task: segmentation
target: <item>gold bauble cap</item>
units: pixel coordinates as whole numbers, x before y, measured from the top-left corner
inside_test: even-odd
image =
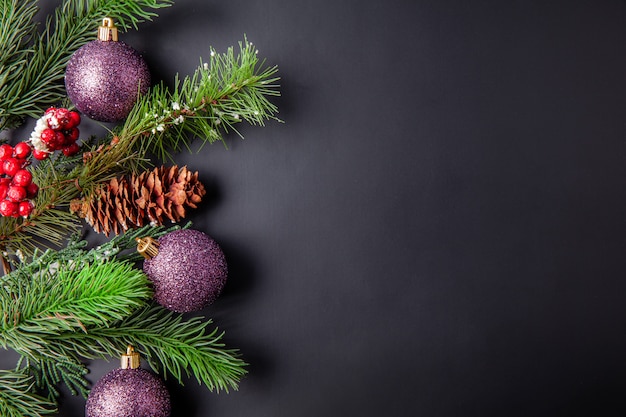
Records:
[[[137,243],[137,250],[140,254],[144,256],[145,259],[151,259],[157,256],[159,252],[158,250],[159,246],[159,242],[153,238],[148,236],[149,237],[137,238],[135,239]]]
[[[141,358],[138,352],[135,352],[133,345],[128,345],[126,354],[121,355],[121,369],[136,369],[140,367],[140,362]]]
[[[98,30],[98,40],[103,41],[111,41],[118,42],[118,31],[116,26],[115,26],[112,18],[107,17],[103,19],[102,24]]]

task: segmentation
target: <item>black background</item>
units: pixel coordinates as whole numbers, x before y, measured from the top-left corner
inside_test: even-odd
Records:
[[[198,171],[211,192],[201,209],[193,214],[194,226],[220,241],[231,265],[230,281],[218,302],[203,312],[225,331],[228,345],[240,348],[251,371],[235,392],[214,394],[190,380],[182,387],[170,380],[175,417],[264,416],[620,416],[626,414],[626,282],[624,278],[624,212],[626,75],[626,2],[614,0],[523,1],[409,0],[368,1],[304,0],[227,1],[182,0],[122,39],[143,53],[157,81],[191,73],[213,45],[220,52],[248,36],[268,63],[280,66],[282,97],[276,100],[285,124],[270,122],[266,128],[244,128],[245,141],[231,135],[228,151],[218,143],[195,154],[180,154],[176,161]],[[83,416],[83,400],[65,397],[61,416]],[[115,361],[92,363],[92,381],[118,365]],[[11,367],[14,358],[7,352],[1,365]],[[46,2],[45,12],[59,2]]]

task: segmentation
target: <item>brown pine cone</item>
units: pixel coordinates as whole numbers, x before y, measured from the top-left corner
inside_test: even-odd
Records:
[[[206,193],[204,186],[198,179],[198,172],[193,173],[185,167],[180,168],[176,166],[168,167],[162,166],[136,175],[113,179],[96,190],[91,198],[72,201],[70,209],[86,220],[96,232],[108,235],[112,232],[118,234],[131,228],[140,227],[146,224],[162,225],[166,218],[176,223],[186,216],[186,208],[196,208]]]

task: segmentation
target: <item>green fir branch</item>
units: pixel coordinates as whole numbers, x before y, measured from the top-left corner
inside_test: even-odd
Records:
[[[39,193],[34,200],[34,211],[26,218],[0,217],[0,250],[4,258],[13,260],[15,265],[31,258],[37,249],[59,249],[70,234],[78,232],[82,225],[79,218],[70,211],[71,202],[86,193],[90,193],[102,182],[108,181],[124,166],[132,169],[145,161],[132,151],[128,150],[129,154],[120,156],[117,152],[95,152],[93,158],[82,164],[83,156],[68,158],[59,154],[39,162],[31,168],[34,183],[40,185]]]
[[[61,8],[59,9],[61,14],[74,14],[79,20],[88,21],[95,18],[114,17],[116,21],[116,26],[125,31],[131,28],[138,29],[138,24],[146,21],[150,21],[158,15],[154,10],[171,6],[174,0],[65,0]],[[58,18],[55,18],[57,22],[62,21]]]
[[[240,357],[237,350],[227,349],[222,341],[223,335],[216,329],[208,330],[212,322],[199,317],[183,320],[181,315],[168,311],[156,304],[145,308],[109,327],[90,328],[88,332],[76,332],[53,335],[47,338],[49,347],[56,351],[67,352],[69,356],[76,356],[91,359],[117,357],[129,344],[135,346],[155,372],[170,375],[182,384],[184,376],[191,376],[211,390],[228,392],[231,388],[236,390],[241,379],[247,372],[245,368],[246,364]]]
[[[34,182],[41,185],[38,194],[34,200],[35,207],[29,218],[22,218],[4,217],[0,218],[0,249],[6,259],[16,258],[20,261],[31,259],[37,247],[51,249],[60,247],[65,241],[69,234],[77,232],[81,225],[79,219],[68,211],[71,199],[81,194],[75,170],[68,172],[60,168],[56,156],[39,162],[31,170]]]
[[[114,256],[115,252],[123,249],[110,242],[98,248],[87,251],[83,249],[87,242],[74,240],[63,251],[46,251],[32,262],[1,278],[0,307],[0,347],[13,349],[22,356],[25,366],[33,375],[40,391],[46,392],[53,398],[58,396],[57,384],[64,383],[71,392],[86,395],[88,391],[88,382],[85,377],[86,369],[78,356],[58,348],[53,341],[56,336],[78,332],[87,332],[90,327],[107,327],[125,318],[149,302],[152,294],[149,280],[141,271],[134,268],[130,262],[117,260]]]
[[[222,341],[224,333],[215,328],[209,332],[208,326],[213,322],[199,317],[195,317],[183,322],[182,316],[154,306],[144,309],[121,323],[119,327],[128,330],[129,336],[127,341],[136,345],[144,355],[147,361],[156,372],[164,371],[182,383],[183,375],[194,376],[197,381],[211,390],[228,392],[229,388],[237,389],[240,379],[246,374],[245,363],[240,357],[237,350],[227,349]],[[113,329],[99,329],[106,335]]]
[[[0,36],[0,40],[7,40],[11,46],[2,56],[6,56],[5,60],[0,61],[0,130],[17,126],[22,118],[28,116],[36,118],[49,106],[60,102],[65,96],[65,92],[63,79],[66,65],[72,54],[84,44],[96,38],[96,30],[102,18],[108,16],[114,18],[122,29],[137,28],[138,23],[151,19],[157,15],[153,10],[172,5],[172,0],[67,0],[57,8],[55,13],[47,18],[43,33],[32,34],[36,25],[32,23],[33,17],[37,10],[35,1],[1,0],[2,4],[3,17],[9,17],[12,27],[2,25]],[[34,36],[33,44],[27,49],[24,48]]]
[[[86,251],[87,241],[82,239],[76,234],[64,237],[67,241],[64,247],[57,250],[49,249],[40,253],[36,248],[31,261],[20,263],[18,272],[21,277],[28,277],[37,273],[52,263],[80,260],[85,263],[112,259],[116,258],[121,261],[135,262],[143,258],[136,250],[136,237],[150,237],[157,238],[167,233],[183,228],[189,228],[191,223],[182,226],[176,225],[168,227],[147,225],[137,229],[130,230],[123,234],[115,236],[110,240],[97,247]],[[5,280],[17,275],[15,274],[0,278],[0,284]]]
[[[61,383],[65,385],[72,395],[80,395],[86,398],[89,392],[90,384],[86,377],[88,370],[84,364],[74,359],[66,357],[57,357],[56,359],[40,358],[36,361],[31,360],[23,356],[22,359],[18,364],[18,368],[24,365],[24,370],[30,373],[35,378],[35,385],[39,392],[47,393],[50,400],[56,400],[60,395],[59,387]]]
[[[89,359],[107,359],[118,356],[130,344],[137,347],[151,367],[157,372],[174,377],[181,384],[185,376],[191,376],[211,390],[228,392],[231,388],[236,390],[241,379],[246,373],[246,363],[240,358],[237,350],[226,348],[222,340],[223,334],[216,329],[208,330],[212,322],[197,316],[184,321],[181,315],[168,311],[157,305],[145,307],[124,319],[107,326],[87,327],[84,332],[72,326],[56,326],[52,325],[22,332],[4,332],[5,342],[23,355],[36,362],[56,360],[63,357],[67,361],[74,361],[78,358]]]
[[[4,312],[0,320],[0,346],[5,348],[10,347],[24,356],[34,359],[41,357],[48,357],[54,360],[59,352],[45,348],[49,341],[47,337],[69,332],[86,332],[89,327],[100,326],[107,326],[128,316],[151,299],[151,291],[148,278],[128,263],[114,260],[86,263],[79,259],[55,262],[48,265],[46,269],[41,269],[30,277],[24,277],[20,268],[2,280],[4,290],[0,295],[0,311]]]
[[[55,415],[57,411],[56,403],[32,392],[35,384],[34,377],[24,370],[10,371],[0,370],[0,408],[3,417],[38,417]]]
[[[5,82],[9,74],[8,70],[11,65],[23,65],[27,63],[26,58],[30,52],[28,46],[36,32],[37,25],[32,21],[37,12],[36,1],[28,0],[0,0],[0,20],[2,24],[0,27],[0,44],[2,47],[0,50],[0,75],[0,94],[6,93],[7,86]]]
[[[181,81],[177,78],[172,92],[162,84],[153,87],[135,106],[117,134],[121,142],[126,141],[139,142],[139,146],[155,154],[162,160],[168,159],[172,153],[189,146],[191,140],[198,138],[207,143],[224,140],[224,135],[232,131],[237,132],[235,125],[244,121],[254,125],[264,125],[266,120],[281,120],[276,117],[278,109],[269,99],[280,95],[277,75],[278,67],[265,67],[258,57],[258,51],[254,45],[245,38],[239,45],[239,52],[235,53],[233,46],[229,48],[226,53],[218,54],[212,48],[209,63],[202,63],[191,76],[186,77]]]

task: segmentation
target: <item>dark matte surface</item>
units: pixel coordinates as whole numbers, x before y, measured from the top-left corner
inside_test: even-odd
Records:
[[[405,0],[379,1],[298,0],[230,1],[181,0],[158,19],[123,39],[144,53],[156,80],[190,73],[213,44],[219,52],[248,35],[269,63],[280,65],[283,96],[277,103],[287,123],[244,129],[245,141],[232,136],[229,151],[218,145],[178,160],[201,173],[213,196],[193,218],[197,228],[210,234],[222,245],[232,270],[222,298],[206,311],[252,365],[238,392],[215,395],[189,381],[184,388],[168,381],[174,400],[174,417],[351,416],[617,416],[626,414],[626,319],[624,261],[626,58],[626,1],[523,1]],[[62,417],[83,416],[81,399],[66,399]],[[94,381],[116,364],[99,361],[91,366]],[[13,362],[8,354],[1,361],[5,368]]]

